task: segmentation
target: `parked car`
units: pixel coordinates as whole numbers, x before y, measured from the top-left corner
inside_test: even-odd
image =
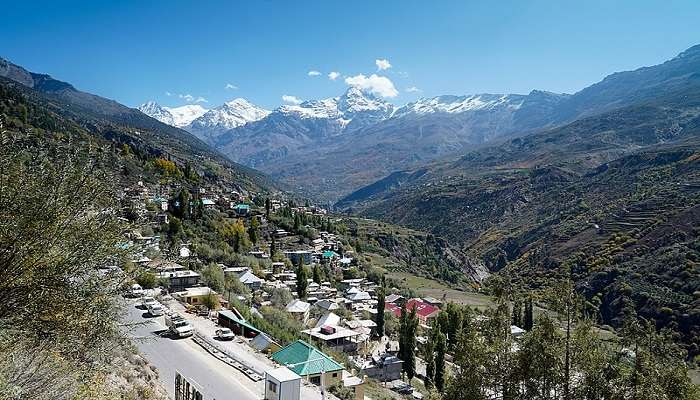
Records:
[[[195,307],[195,314],[199,316],[203,316],[208,317],[210,314],[210,312],[208,308],[200,305]]]
[[[126,293],[126,296],[132,298],[138,298],[142,296],[144,292],[143,288],[138,284],[133,284]]]
[[[190,323],[181,316],[177,314],[173,314],[165,317],[165,321],[166,325],[171,333],[177,337],[185,337],[192,336],[194,332],[194,329]]]
[[[393,388],[397,393],[404,394],[412,394],[414,390],[414,388],[410,385],[403,382],[393,387],[395,388]]]
[[[149,306],[153,304],[156,304],[157,302],[155,298],[148,296],[143,296],[141,299],[141,308],[148,309]]]
[[[231,340],[235,338],[235,334],[228,328],[220,328],[215,331],[215,338],[216,338],[220,340]]]
[[[156,302],[147,306],[147,308],[149,315],[155,317],[164,315],[164,307],[160,304]]]

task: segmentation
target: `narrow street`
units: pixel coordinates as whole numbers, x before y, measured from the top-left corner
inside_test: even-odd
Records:
[[[162,317],[154,318],[143,318],[145,311],[135,308],[134,303],[128,302],[128,322],[140,322],[149,321],[149,324],[136,326],[132,333],[138,348],[151,363],[158,369],[160,379],[165,386],[170,396],[174,399],[174,382],[176,370],[189,379],[194,381],[201,387],[205,400],[257,400],[263,398],[263,382],[253,382],[242,374],[229,366],[211,356],[189,338],[175,340],[168,337],[162,337],[158,334],[166,330]]]

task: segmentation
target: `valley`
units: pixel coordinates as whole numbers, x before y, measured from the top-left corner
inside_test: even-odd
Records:
[[[583,4],[484,4],[446,1],[427,6],[418,2],[336,2],[169,3],[156,1],[145,4],[6,4],[1,32],[8,38],[0,53],[0,400],[650,400],[700,400],[700,45],[693,45],[695,5]]]

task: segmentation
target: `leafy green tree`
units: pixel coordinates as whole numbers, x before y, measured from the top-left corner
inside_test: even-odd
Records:
[[[270,300],[273,305],[280,308],[285,306],[290,303],[293,299],[292,295],[288,289],[284,288],[276,288],[271,291]]]
[[[271,202],[269,198],[266,198],[265,201],[265,211],[266,219],[268,220],[270,219],[271,207]]]
[[[307,295],[308,281],[307,271],[304,265],[303,257],[299,256],[298,263],[296,271],[296,288],[299,299],[305,299]]]
[[[146,289],[150,289],[155,287],[157,282],[157,278],[154,272],[148,271],[141,271],[136,278],[136,282],[142,287]]]
[[[36,134],[29,128],[26,133],[5,131],[0,113],[0,277],[0,397],[27,400],[74,398],[83,382],[92,381],[100,371],[109,367],[113,349],[118,349],[126,338],[120,326],[120,307],[117,301],[118,292],[131,277],[112,273],[97,273],[106,265],[121,263],[120,243],[124,242],[116,198],[117,187],[111,186],[118,179],[104,166],[115,163],[108,148],[89,147],[83,143],[89,139],[66,133],[63,140],[53,140],[59,133]]]
[[[202,298],[202,304],[206,307],[208,311],[214,310],[219,307],[219,300],[217,295],[215,295],[211,290],[207,295]]]
[[[204,268],[201,275],[204,283],[209,287],[216,291],[221,291],[225,288],[224,286],[225,282],[224,273],[221,267],[215,263],[211,263]]]

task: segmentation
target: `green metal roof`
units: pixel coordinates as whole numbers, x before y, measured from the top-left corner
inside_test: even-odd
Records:
[[[286,366],[300,376],[321,374],[322,370],[324,372],[343,370],[344,367],[328,356],[303,340],[299,340],[290,344],[272,355],[272,359],[278,363]]]
[[[235,206],[234,209],[250,209],[250,206],[247,204],[239,204]]]
[[[239,319],[231,310],[227,310],[223,309],[225,310],[219,310],[218,313],[219,315],[224,317],[234,322],[255,332],[260,333],[261,333],[261,331],[246,321],[242,319]]]
[[[333,251],[327,250],[328,251],[324,251],[322,256],[325,258],[328,258],[339,257],[339,254]]]

